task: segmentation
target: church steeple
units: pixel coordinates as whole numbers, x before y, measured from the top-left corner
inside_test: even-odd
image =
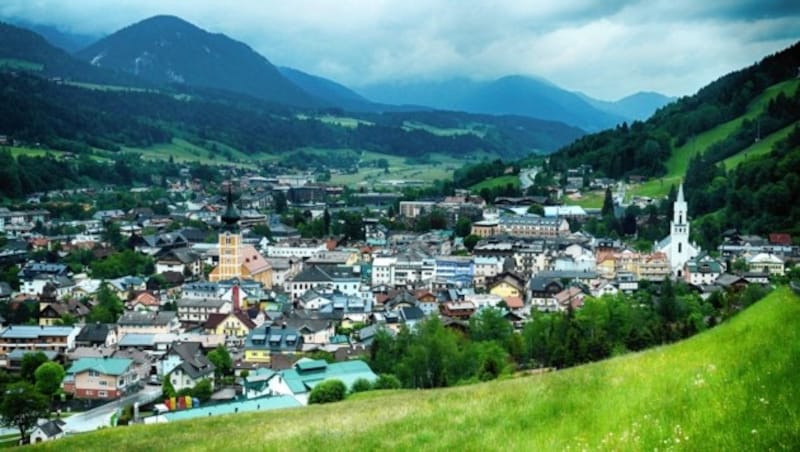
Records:
[[[232,188],[232,180],[228,185],[227,204],[226,209],[222,215],[221,220],[224,224],[224,229],[231,231],[235,231],[238,227],[238,221],[240,220],[240,216],[238,211],[235,207],[233,203]]]

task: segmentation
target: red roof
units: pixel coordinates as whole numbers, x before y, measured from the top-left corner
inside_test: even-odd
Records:
[[[771,244],[791,246],[792,244],[792,239],[790,234],[786,233],[769,233],[769,241]]]

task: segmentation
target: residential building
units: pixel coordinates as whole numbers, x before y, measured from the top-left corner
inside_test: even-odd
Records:
[[[168,378],[176,391],[180,391],[183,389],[193,388],[196,384],[205,379],[211,380],[213,389],[213,383],[215,367],[203,353],[201,344],[197,342],[175,342],[161,360],[161,375]]]
[[[180,330],[180,324],[176,312],[168,311],[156,312],[158,313],[128,311],[121,316],[117,323],[120,336],[130,333],[147,334],[176,333]]]
[[[349,295],[359,295],[361,292],[361,278],[359,274],[354,271],[353,267],[339,266],[315,265],[306,268],[294,277],[292,281],[289,283],[292,300],[296,300],[307,290],[316,288],[337,291]]]
[[[211,314],[229,314],[232,310],[232,305],[231,301],[220,298],[201,299],[185,298],[177,300],[177,317],[180,322],[189,323],[202,324],[206,322]]]
[[[12,358],[8,357],[15,351],[19,354],[30,352],[52,352],[53,357],[62,357],[75,348],[75,339],[82,328],[75,326],[54,326],[12,325],[0,332],[0,365],[10,367]]]
[[[210,334],[217,334],[226,336],[226,343],[236,345],[241,344],[249,333],[257,326],[242,310],[228,313],[213,313],[209,315],[203,327],[206,332]]]
[[[296,353],[302,350],[304,339],[298,330],[282,325],[272,325],[266,323],[252,330],[245,340],[244,347],[244,361],[248,363],[259,365],[269,365],[271,361],[271,357],[273,353],[284,354]]]
[[[116,399],[127,393],[138,380],[138,375],[135,371],[133,359],[123,358],[80,358],[73,363],[67,371],[63,385],[64,392],[80,399]]]
[[[759,253],[755,255],[747,257],[746,260],[748,271],[753,272],[761,272],[769,274],[771,276],[782,276],[785,272],[785,265],[783,259],[773,254],[767,253]]]

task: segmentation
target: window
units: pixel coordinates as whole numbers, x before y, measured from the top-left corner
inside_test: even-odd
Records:
[[[107,381],[103,380],[99,382],[99,385],[102,386],[107,386]]]
[[[104,397],[102,398],[108,397],[107,391],[98,391],[98,397]]]

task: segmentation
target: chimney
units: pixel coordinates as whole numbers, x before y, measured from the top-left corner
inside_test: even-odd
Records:
[[[240,311],[240,297],[239,288],[238,284],[234,284],[232,288],[232,293],[233,311],[236,312]]]

